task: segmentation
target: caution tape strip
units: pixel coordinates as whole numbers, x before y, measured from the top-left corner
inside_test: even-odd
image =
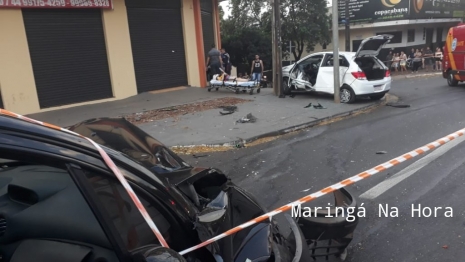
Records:
[[[314,200],[329,193],[331,193],[339,189],[350,185],[397,165],[403,162],[411,159],[426,152],[441,146],[465,134],[465,128],[460,130],[417,149],[400,156],[361,173],[325,188],[319,191],[303,197],[296,201],[290,203],[240,225],[233,228],[217,236],[207,240],[197,245],[180,252],[181,255],[183,255],[210,244],[225,237],[229,236],[238,232],[241,230],[281,213],[289,210],[294,206],[303,204]]]
[[[124,176],[122,174],[115,164],[104,150],[95,142],[89,138],[83,136],[67,129],[43,122],[32,119],[0,108],[0,115],[3,115],[26,121],[32,123],[47,127],[56,130],[65,132],[79,137],[88,140],[98,151],[106,164],[112,171],[123,186],[126,191],[145,220],[163,247],[169,247],[166,241],[153,221],[143,205]]]

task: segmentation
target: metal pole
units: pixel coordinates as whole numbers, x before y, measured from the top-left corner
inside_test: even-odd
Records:
[[[282,71],[282,50],[281,29],[280,8],[280,0],[275,0],[275,18],[276,34],[275,32],[276,40],[276,64],[276,70],[277,70],[275,75],[277,79],[279,79],[280,80],[276,82],[277,86],[278,94],[280,98],[284,98],[285,97],[283,88]]]
[[[336,103],[340,103],[340,86],[339,63],[339,30],[338,23],[338,1],[336,0],[332,0],[332,22],[333,44],[333,61],[334,91],[334,102]]]
[[[275,6],[275,1],[277,0],[270,0],[270,2],[272,6],[272,74],[273,72],[272,79],[272,83],[273,91],[276,96],[280,95],[279,94],[277,87],[277,81],[281,81],[276,78],[276,72],[277,74],[276,67],[276,58],[277,60],[276,53],[276,29],[275,24],[276,26],[275,11],[276,7]]]
[[[350,21],[349,4],[350,0],[345,0],[345,42],[345,50],[346,52],[350,52]]]

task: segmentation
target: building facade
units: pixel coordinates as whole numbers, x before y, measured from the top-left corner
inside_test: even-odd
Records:
[[[403,51],[409,53],[412,48],[424,48],[429,47],[434,50],[437,46],[442,47],[445,41],[449,28],[461,23],[465,15],[465,3],[457,0],[446,0],[427,1],[409,0],[401,1],[379,0],[351,0],[347,9],[345,5],[347,1],[339,1],[339,41],[338,46],[341,51],[357,51],[363,39],[376,35],[383,34],[390,34],[394,36],[390,43],[380,52],[379,58],[384,59],[390,50],[397,52]],[[350,49],[346,50],[345,27],[343,24],[347,22],[350,24]],[[317,45],[312,52],[327,51],[333,50],[333,42],[326,45]],[[291,54],[286,57],[284,64],[294,63],[295,59]],[[332,15],[332,7],[328,7],[328,15]],[[301,57],[302,58],[309,54],[304,51]],[[348,13],[348,20],[345,19],[346,13]]]
[[[34,1],[0,0],[0,107],[22,114],[27,114],[86,104],[122,99],[141,93],[182,86],[191,86],[206,87],[205,57],[212,44],[221,45],[220,37],[218,0],[74,0]]]
[[[394,36],[390,43],[381,51],[378,57],[383,60],[391,49],[396,53],[403,51],[409,55],[411,48],[418,49],[429,47],[434,51],[436,47],[443,47],[446,39],[449,28],[453,27],[462,22],[462,19],[456,18],[446,18],[442,19],[431,19],[405,20],[378,22],[367,24],[352,25],[350,29],[350,50],[346,50],[345,28],[339,28],[339,50],[356,52],[358,49],[363,39],[373,36],[383,34],[389,34]],[[325,46],[319,45],[315,47],[315,52],[333,50],[333,44],[331,43]]]

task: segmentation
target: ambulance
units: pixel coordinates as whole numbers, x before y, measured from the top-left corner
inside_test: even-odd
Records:
[[[465,81],[465,23],[462,23],[457,26],[450,28],[447,36],[446,43],[444,50],[444,54],[442,63],[443,73],[443,77],[446,78],[449,86],[457,86],[459,82]]]

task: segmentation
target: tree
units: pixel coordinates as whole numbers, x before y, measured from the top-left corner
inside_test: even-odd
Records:
[[[295,47],[292,51],[296,61],[299,61],[305,48],[308,53],[314,50],[315,45],[320,44],[322,45],[330,43],[331,37],[330,27],[331,18],[327,11],[327,0],[281,0],[282,8],[281,6],[282,32],[282,38],[284,43],[292,42]]]
[[[265,70],[271,68],[272,63],[271,46],[271,24],[269,8],[266,1],[262,0],[230,0],[229,8],[231,11],[231,16],[226,19],[222,19],[221,24],[221,31],[222,45],[230,55],[232,64],[243,71],[245,66],[245,71],[249,73],[250,67],[250,63],[256,54],[260,55],[264,63]]]

